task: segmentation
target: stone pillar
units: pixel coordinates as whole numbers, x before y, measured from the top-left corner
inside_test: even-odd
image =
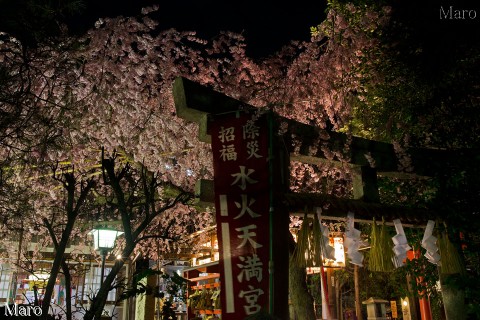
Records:
[[[153,295],[139,294],[135,299],[135,320],[154,320],[155,316],[155,299]],[[157,275],[153,275],[142,279],[141,282],[144,285],[150,287],[155,287],[157,283]],[[137,261],[136,266],[137,272],[147,269],[149,267],[149,263],[148,259],[147,259]]]

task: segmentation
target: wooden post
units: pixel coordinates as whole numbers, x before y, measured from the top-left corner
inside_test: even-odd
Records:
[[[415,299],[413,290],[411,282],[413,277],[409,274],[407,274],[406,278],[407,284],[407,288],[409,292],[409,297],[411,308],[411,320],[420,320],[421,316],[420,315],[420,309],[419,304],[417,299]]]
[[[353,168],[353,194],[355,199],[361,199],[367,202],[379,202],[379,196],[377,180],[377,173],[375,169],[367,166],[362,166]],[[360,297],[360,293],[359,278],[358,274],[359,272],[358,267],[356,264],[354,267],[354,276],[355,298],[355,305],[356,315],[358,320],[363,320]]]
[[[429,298],[427,296],[423,295],[420,299],[419,297],[419,304],[420,308],[421,320],[432,320],[432,316]],[[418,277],[417,281],[421,283],[424,281],[424,277],[420,276],[422,277]]]
[[[328,308],[330,313],[331,319],[338,319],[335,290],[335,282],[334,277],[333,268],[325,268],[327,272],[326,273],[327,282],[328,288]]]
[[[415,299],[413,296],[410,300],[410,312],[413,320],[418,318],[417,309],[419,310],[421,320],[432,320],[430,304],[428,297],[422,296],[421,298]],[[417,250],[407,252],[407,259],[411,260],[414,259],[418,259],[420,255],[420,249],[415,249]],[[420,276],[416,278],[417,283],[422,283],[424,278]],[[419,294],[423,294],[420,291]],[[410,283],[409,286],[410,288]]]
[[[359,276],[358,266],[359,265],[354,265],[354,279],[355,299],[355,311],[357,318],[357,320],[363,320],[360,298]]]

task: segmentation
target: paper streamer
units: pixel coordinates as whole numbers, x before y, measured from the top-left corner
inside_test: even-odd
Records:
[[[321,209],[319,208],[316,213],[317,213],[318,221],[320,225],[320,230],[322,235],[321,242],[321,246],[323,258],[329,259],[332,260],[336,260],[335,255],[335,249],[330,245],[329,236],[329,232],[328,227],[322,224],[321,221]]]
[[[440,265],[440,258],[441,258],[438,252],[438,248],[436,244],[437,238],[433,236],[433,231],[435,226],[435,222],[431,220],[428,220],[423,239],[421,244],[423,248],[425,248],[427,251],[424,256],[433,264]]]
[[[393,250],[395,255],[393,259],[394,264],[396,268],[403,266],[407,257],[407,251],[412,249],[408,244],[401,221],[398,218],[393,221],[397,233],[392,239],[394,245]]]
[[[349,259],[350,263],[360,266],[363,266],[363,258],[364,258],[362,253],[358,251],[361,244],[360,236],[361,234],[360,230],[354,228],[354,213],[349,212],[347,216],[346,223],[345,242],[344,244],[347,249],[347,255]]]

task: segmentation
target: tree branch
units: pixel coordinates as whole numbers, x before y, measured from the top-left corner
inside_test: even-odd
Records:
[[[144,240],[149,239],[160,239],[167,240],[176,241],[179,239],[177,238],[170,237],[163,235],[146,235],[148,236],[143,236],[136,239],[135,244],[137,244]]]
[[[102,158],[102,171],[106,173],[108,179],[105,183],[109,184],[112,188],[114,192],[118,202],[118,209],[121,215],[122,221],[125,237],[127,244],[134,244],[134,238],[132,232],[130,221],[130,216],[127,209],[127,205],[125,199],[124,193],[120,184],[120,178],[116,175],[115,170],[115,159],[116,158],[112,157],[108,159]],[[103,151],[101,156],[103,157]],[[126,172],[123,169],[122,172]]]
[[[138,237],[139,234],[145,230],[145,229],[155,217],[156,217],[167,210],[173,208],[176,204],[181,203],[186,204],[193,196],[194,195],[188,192],[183,192],[176,196],[177,197],[155,212],[147,219],[146,217],[133,233],[134,237]]]
[[[58,241],[54,232],[53,227],[49,221],[45,218],[42,218],[43,222],[49,233],[53,243],[54,247],[57,252],[58,249]]]

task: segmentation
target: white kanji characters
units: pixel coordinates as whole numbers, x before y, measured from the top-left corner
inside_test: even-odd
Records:
[[[256,233],[254,232],[250,232],[251,229],[255,229],[258,227],[257,226],[253,224],[243,227],[234,229],[237,231],[242,232],[244,233],[239,235],[238,234],[238,238],[243,239],[242,243],[236,248],[240,248],[246,245],[247,241],[251,244],[254,249],[259,248],[264,246],[256,242],[255,241],[252,237],[256,237]]]
[[[240,256],[239,259],[245,264],[237,264],[238,267],[242,269],[240,273],[237,277],[238,281],[242,283],[244,276],[248,282],[251,278],[256,278],[258,282],[261,282],[262,278],[263,264],[259,257],[255,253],[251,256]]]
[[[245,190],[247,186],[247,183],[253,184],[258,182],[258,181],[251,178],[250,175],[256,170],[252,169],[248,169],[247,173],[245,173],[246,166],[239,166],[240,170],[240,172],[239,173],[231,174],[232,177],[235,177],[235,179],[231,185],[234,185],[238,183],[238,185],[241,190]]]
[[[222,126],[221,125],[218,137],[222,143],[224,143],[230,141],[234,141],[235,137],[234,133],[234,129],[236,128],[232,127],[225,128]]]
[[[235,147],[232,143],[232,145],[226,145],[228,146],[222,145],[222,149],[220,149],[220,157],[222,160],[223,161],[231,160],[236,161],[237,159],[237,152],[235,151]]]
[[[254,139],[259,136],[259,127],[254,125],[253,121],[248,121],[243,127],[243,138],[246,139]]]
[[[247,305],[244,305],[244,309],[246,314],[249,315],[257,313],[261,308],[261,306],[257,304],[260,295],[264,294],[263,290],[259,288],[256,289],[252,286],[250,285],[248,286],[250,290],[245,290],[247,291],[242,290],[240,291],[239,296],[241,298],[245,298]]]
[[[243,216],[246,212],[253,218],[260,217],[261,215],[254,212],[250,207],[256,200],[252,197],[249,202],[246,194],[241,194],[241,203],[234,201],[236,202],[234,202],[237,208],[241,209],[240,213],[233,219],[237,219]]]
[[[248,154],[247,160],[253,157],[258,158],[263,157],[257,153],[259,150],[258,141],[249,141],[246,146],[247,148],[247,156]]]

